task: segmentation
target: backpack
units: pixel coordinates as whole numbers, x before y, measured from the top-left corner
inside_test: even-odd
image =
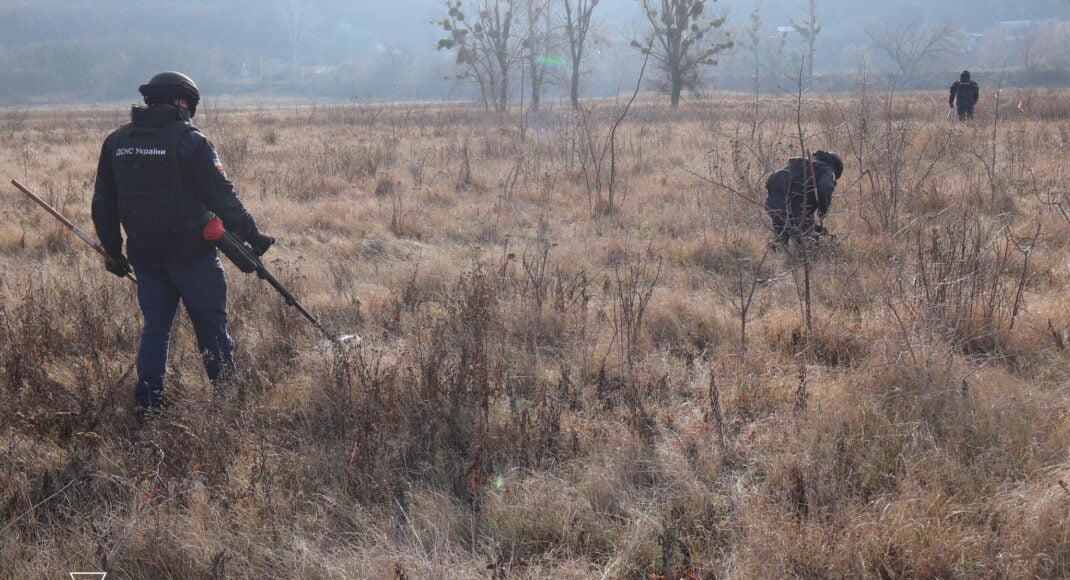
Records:
[[[790,158],[786,167],[772,173],[766,180],[766,190],[771,195],[781,195],[786,196],[791,193],[802,196],[803,192],[803,185],[806,180],[807,175],[805,159],[800,157]],[[813,162],[816,169],[818,162]]]
[[[770,194],[777,194],[786,195],[792,186],[793,178],[792,173],[787,169],[780,169],[770,174],[765,183],[766,191]]]

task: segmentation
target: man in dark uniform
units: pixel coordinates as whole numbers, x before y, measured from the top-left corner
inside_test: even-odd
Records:
[[[254,221],[237,196],[210,141],[190,123],[200,99],[199,87],[188,77],[177,72],[163,72],[138,88],[147,106],[133,106],[130,122],[106,137],[99,159],[91,213],[98,238],[110,258],[105,268],[121,278],[133,269],[138,281],[138,299],[144,320],[137,357],[138,382],[134,394],[140,417],[164,405],[163,380],[166,372],[170,334],[180,299],[189,313],[208,376],[218,390],[234,371],[233,342],[227,331],[226,281],[214,246],[202,236],[203,227],[217,215],[227,229],[263,254],[276,240],[259,232]],[[123,230],[126,235],[127,258],[123,253]]]
[[[843,163],[838,155],[820,150],[813,154],[812,159],[792,158],[784,168],[772,173],[766,182],[767,196],[765,205],[771,220],[776,243],[786,246],[793,240],[800,244],[805,240],[826,232],[824,228],[814,221],[815,212],[820,219],[824,218],[829,210],[834,189],[843,171]]]
[[[949,107],[956,107],[960,122],[973,118],[974,108],[979,98],[979,88],[976,82],[972,81],[968,70],[964,70],[960,76],[960,80],[952,84],[950,88],[949,101]]]

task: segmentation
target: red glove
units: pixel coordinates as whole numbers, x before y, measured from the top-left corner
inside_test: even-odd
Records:
[[[203,232],[203,236],[205,240],[213,242],[217,241],[224,235],[224,227],[222,221],[218,218],[214,218],[205,225]]]

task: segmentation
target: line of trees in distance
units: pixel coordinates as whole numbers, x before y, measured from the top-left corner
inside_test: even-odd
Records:
[[[895,5],[855,0],[395,0],[387,4],[370,0],[138,0],[10,0],[0,3],[0,106],[44,102],[87,102],[137,98],[135,87],[160,69],[178,69],[193,75],[208,95],[248,95],[257,99],[315,97],[369,100],[475,99],[489,110],[504,110],[518,99],[534,109],[561,98],[563,106],[579,107],[583,98],[614,95],[633,86],[644,61],[648,63],[643,81],[676,108],[686,96],[710,89],[773,93],[789,90],[798,80],[814,90],[851,90],[863,64],[871,82],[893,83],[904,89],[944,88],[965,67],[983,80],[1006,69],[1008,82],[1020,85],[1070,86],[1070,3],[1065,0],[973,0],[965,10],[959,0],[901,0]]]

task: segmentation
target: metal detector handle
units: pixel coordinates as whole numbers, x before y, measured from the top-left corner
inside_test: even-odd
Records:
[[[97,241],[83,231],[66,218],[50,205],[18,181],[13,178],[10,183],[48,212],[65,226],[84,242],[96,251],[111,265],[114,260]],[[125,277],[136,284],[137,281],[133,274],[128,273]]]
[[[218,249],[243,273],[252,273],[264,268],[262,263],[254,253],[252,253],[236,236],[225,230],[217,240],[211,240]]]

